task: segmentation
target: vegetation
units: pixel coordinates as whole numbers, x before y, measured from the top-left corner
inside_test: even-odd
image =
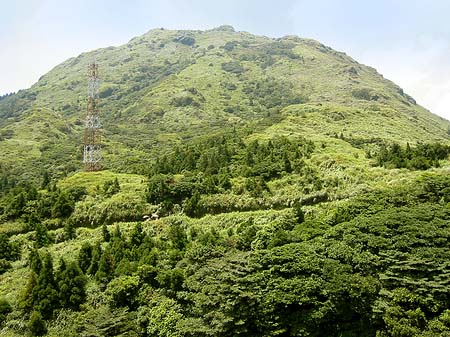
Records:
[[[377,163],[378,165],[387,167],[406,168],[420,170],[425,170],[434,167],[439,167],[439,160],[447,159],[450,152],[450,147],[447,145],[443,145],[439,143],[429,144],[418,144],[416,148],[411,148],[408,142],[404,150],[399,144],[395,143],[388,147],[382,146],[376,157]]]
[[[212,216],[196,220],[185,216],[173,215],[154,222],[121,223],[109,227],[110,236],[106,242],[101,228],[95,229],[79,241],[79,254],[70,249],[55,268],[52,257],[59,249],[50,244],[48,252],[33,249],[28,254],[29,277],[19,302],[11,307],[6,301],[1,312],[22,311],[29,316],[28,330],[34,335],[58,333],[66,335],[73,331],[130,331],[137,335],[151,334],[188,336],[209,335],[241,335],[264,336],[276,334],[320,336],[338,334],[353,336],[439,336],[450,332],[450,326],[447,322],[449,298],[447,261],[450,257],[447,245],[450,215],[447,205],[450,200],[450,179],[448,175],[426,174],[409,184],[391,189],[379,189],[348,200],[318,208],[313,213],[296,203],[292,209]],[[59,316],[70,314],[72,324],[64,324]],[[12,323],[5,328],[14,332]]]
[[[155,29],[118,47],[97,50],[69,59],[46,74],[32,87],[4,97],[0,101],[0,171],[8,172],[8,176],[37,183],[44,171],[53,179],[60,179],[78,171],[81,158],[80,140],[82,136],[85,107],[85,69],[94,56],[101,70],[101,121],[105,132],[103,153],[106,167],[117,172],[142,174],[155,157],[171,151],[175,145],[184,144],[222,130],[225,125],[269,135],[298,134],[309,140],[320,141],[323,136],[343,133],[345,137],[362,138],[380,137],[390,142],[415,144],[420,141],[441,142],[448,140],[449,123],[431,114],[416,104],[396,85],[384,79],[373,69],[357,63],[349,57],[315,41],[290,36],[279,39],[272,39],[229,30],[189,31],[185,32]]]
[[[425,111],[393,83],[385,80],[375,71],[315,41],[291,37],[272,39],[237,32],[225,25],[206,32],[154,30],[119,47],[106,48],[72,58],[42,77],[32,88],[0,98],[0,336],[310,336],[427,337],[450,335],[449,240],[450,226],[449,123]],[[85,81],[81,74],[94,54],[106,73],[102,71],[101,105],[105,137],[103,148],[105,171],[79,173],[81,157],[74,150],[82,137]]]

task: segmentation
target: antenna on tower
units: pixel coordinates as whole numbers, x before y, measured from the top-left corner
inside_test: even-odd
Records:
[[[102,159],[101,154],[100,133],[99,104],[99,88],[98,65],[94,59],[88,66],[88,90],[87,111],[85,123],[84,140],[84,149],[83,162],[85,167],[85,171],[97,171],[101,170],[101,161]]]

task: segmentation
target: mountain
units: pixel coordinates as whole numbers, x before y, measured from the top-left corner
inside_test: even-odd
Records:
[[[29,172],[46,169],[59,176],[80,169],[83,124],[86,107],[87,64],[95,59],[99,63],[101,84],[101,115],[104,133],[105,167],[125,171],[139,171],[139,167],[148,163],[155,154],[196,138],[233,127],[250,127],[254,133],[267,135],[273,132],[285,134],[296,133],[317,141],[338,134],[362,140],[377,138],[399,142],[438,141],[447,140],[449,123],[422,108],[398,86],[384,78],[372,68],[360,64],[343,53],[338,52],[315,41],[291,36],[275,39],[237,32],[229,25],[206,31],[178,31],[155,29],[118,47],[109,47],[81,54],[62,63],[43,76],[32,87],[0,100],[1,165],[11,171],[19,162]]]
[[[95,50],[65,61],[40,78],[31,88],[0,98],[0,336],[156,336],[160,337],[255,336],[302,336],[433,337],[450,335],[450,160],[450,123],[422,108],[400,88],[373,69],[315,41],[292,36],[275,39],[238,32],[228,25],[205,31],[152,30],[122,46]],[[93,60],[99,63],[104,170],[83,173],[81,159],[87,88],[87,66]]]

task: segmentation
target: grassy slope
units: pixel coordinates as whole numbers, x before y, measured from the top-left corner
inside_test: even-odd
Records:
[[[45,167],[62,175],[79,169],[85,100],[87,64],[95,57],[100,67],[102,106],[101,110],[104,129],[104,151],[106,166],[116,170],[135,171],[138,166],[152,161],[151,154],[169,149],[174,144],[230,126],[260,125],[272,125],[265,133],[300,133],[310,138],[319,139],[338,133],[364,138],[376,137],[405,142],[448,140],[447,130],[448,122],[417,106],[399,87],[384,78],[373,69],[360,64],[344,54],[333,50],[315,41],[288,36],[277,40],[229,30],[191,31],[172,31],[156,29],[133,39],[125,45],[100,49],[72,58],[57,66],[29,89],[0,101],[0,131],[13,130],[14,136],[1,142],[1,164],[17,171],[15,164],[17,160],[29,170]],[[292,86],[290,96],[308,98],[309,103],[286,106],[277,118],[260,102],[251,100],[244,90],[251,82],[265,83],[269,79],[274,81],[274,90],[286,91],[282,85]],[[222,63],[237,62],[245,69],[241,74],[222,70]],[[175,106],[172,102],[173,97],[191,97],[198,105]],[[376,100],[356,99],[351,93],[358,89],[367,89]],[[173,40],[180,36],[195,37],[195,45],[191,47]],[[266,56],[271,55],[269,65],[262,66]],[[222,48],[228,43],[235,44],[232,50]],[[195,94],[188,92],[188,88],[195,88]]]

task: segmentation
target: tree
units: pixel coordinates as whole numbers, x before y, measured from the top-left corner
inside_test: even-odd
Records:
[[[11,199],[9,204],[7,208],[7,213],[10,218],[16,218],[22,215],[26,202],[26,199],[25,192],[21,190],[20,192]]]
[[[304,221],[304,214],[301,203],[302,202],[296,201],[293,206],[295,221],[299,224],[303,223]]]
[[[86,295],[85,288],[87,281],[78,265],[72,261],[67,264],[63,264],[58,274],[59,299],[62,307],[69,308],[75,310],[79,310],[79,305],[83,303],[85,299]]]
[[[147,199],[149,203],[157,204],[165,201],[170,198],[170,187],[168,183],[171,178],[168,176],[160,174],[150,177],[149,181],[147,193]]]
[[[87,242],[84,242],[82,246],[79,253],[78,258],[78,263],[83,273],[86,273],[91,263],[93,250],[91,245]]]
[[[114,228],[112,235],[113,242],[114,240],[118,240],[122,241],[122,234],[120,228],[119,224],[118,226],[117,224]]]
[[[133,229],[133,230],[130,236],[130,243],[132,247],[138,248],[142,243],[145,237],[145,234],[142,229],[142,223],[138,223]]]
[[[182,308],[175,300],[163,296],[159,296],[153,300],[149,307],[144,309],[146,313],[148,325],[147,326],[147,333],[149,336],[166,337],[180,337],[184,335],[176,328],[183,318]]]
[[[19,245],[15,243],[11,243],[10,240],[6,234],[1,233],[0,236],[0,259],[10,260],[15,260],[20,257],[20,247]]]
[[[32,295],[33,297],[33,308],[41,313],[43,318],[47,319],[53,317],[53,312],[59,305],[57,286],[55,281],[53,267],[53,262],[52,258],[50,254],[46,254],[43,259],[42,267],[39,274],[37,284],[33,289]]]
[[[95,275],[95,279],[100,282],[104,284],[106,284],[113,278],[114,274],[114,260],[113,255],[109,247],[102,253],[102,254],[98,264],[98,269]]]
[[[45,170],[43,173],[41,188],[42,189],[46,189],[48,186],[50,182],[50,177],[48,171]]]
[[[72,212],[73,212],[74,206],[74,202],[70,199],[66,193],[62,192],[60,192],[52,208],[52,217],[57,218],[64,218],[69,217]]]
[[[136,297],[138,294],[140,289],[139,278],[138,276],[131,276],[123,275],[116,278],[109,283],[105,293],[110,302],[114,307],[127,306],[131,309],[135,309],[136,301]]]
[[[283,155],[284,167],[284,171],[288,173],[291,173],[292,171],[292,166],[289,158],[286,152],[285,151]]]
[[[402,337],[415,336],[419,335],[421,331],[423,331],[427,323],[426,317],[420,306],[421,302],[420,297],[416,294],[412,293],[408,290],[404,288],[396,288],[391,294],[389,304],[385,308],[383,319],[385,323],[385,327],[389,335],[395,337]]]
[[[32,336],[42,336],[46,334],[47,332],[47,328],[42,316],[39,311],[34,311],[31,315],[29,320],[28,327]]]
[[[28,282],[22,294],[21,292],[21,299],[20,297],[19,307],[27,312],[30,312],[33,308],[33,291],[38,282],[37,279],[38,277],[36,273],[32,270],[28,279]]]
[[[39,275],[42,265],[42,260],[38,251],[37,248],[32,248],[30,251],[28,259],[28,262],[30,269],[36,273],[36,275]]]
[[[179,250],[183,250],[187,244],[188,242],[186,233],[183,227],[182,226],[182,222],[180,221],[173,221],[170,226],[168,235],[168,239],[172,242],[172,246],[175,248]]]
[[[186,215],[187,215],[191,217],[197,217],[201,216],[203,212],[202,211],[200,202],[201,196],[197,189],[192,196],[184,202],[183,209]]]
[[[10,257],[10,250],[9,239],[7,235],[2,233],[0,235],[0,258],[3,259],[9,259]]]
[[[70,240],[75,238],[76,236],[76,232],[74,227],[74,223],[72,219],[70,217],[66,222],[64,226],[64,237],[66,240]]]
[[[120,192],[120,185],[117,177],[113,180],[109,180],[104,183],[103,188],[103,195],[106,197],[110,197],[119,192]]]
[[[102,255],[102,251],[101,247],[99,243],[97,243],[94,247],[93,245],[91,262],[87,271],[87,274],[91,275],[95,275],[97,273],[100,259]]]
[[[39,222],[36,224],[35,231],[36,231],[35,238],[36,243],[38,247],[42,247],[48,245],[49,243],[49,239],[47,229],[45,225],[41,222]]]
[[[111,236],[106,224],[104,223],[102,226],[102,231],[103,241],[105,242],[109,242],[111,238]]]
[[[0,326],[2,326],[5,320],[7,315],[12,311],[12,307],[11,306],[7,300],[3,298],[0,298]]]
[[[4,259],[0,259],[0,275],[4,273],[8,270],[12,268],[12,266],[10,262]]]

